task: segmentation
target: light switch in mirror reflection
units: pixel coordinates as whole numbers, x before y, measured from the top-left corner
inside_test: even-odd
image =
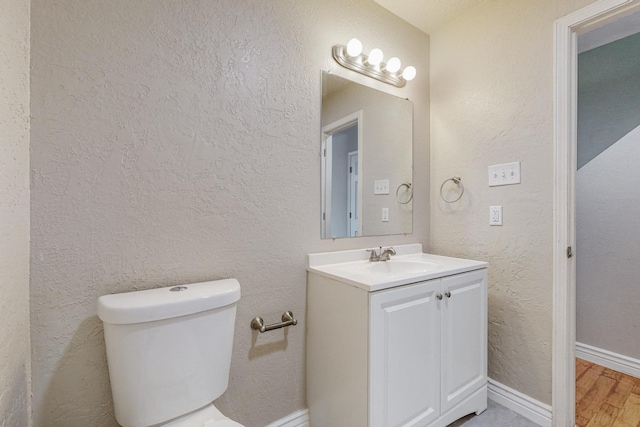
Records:
[[[412,202],[401,204],[396,198],[396,189],[404,183],[412,183],[413,121],[413,105],[411,101],[359,84],[324,71],[322,75],[321,184],[322,191],[321,222],[321,238],[330,238],[408,234],[412,233]],[[375,194],[375,181],[388,180],[390,190],[385,194]],[[382,221],[380,214],[383,208],[389,208],[388,221]]]

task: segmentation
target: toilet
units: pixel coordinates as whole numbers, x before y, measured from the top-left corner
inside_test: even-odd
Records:
[[[220,413],[213,403],[228,387],[237,304],[240,298],[240,284],[235,278],[200,283],[102,296],[98,299],[97,312],[103,323],[109,372],[116,419],[122,427],[244,427]]]

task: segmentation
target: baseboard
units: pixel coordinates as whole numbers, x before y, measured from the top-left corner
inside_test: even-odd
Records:
[[[498,403],[508,408],[543,427],[551,427],[551,407],[511,388],[489,378],[488,385],[488,397]],[[309,427],[309,409],[298,411],[268,425],[265,427]]]
[[[551,422],[552,413],[551,406],[538,401],[505,385],[491,379],[488,379],[488,397],[497,403],[508,408],[541,426],[546,427],[551,427],[552,421]]]
[[[308,408],[303,410],[300,410],[268,425],[265,427],[310,427],[309,420],[309,412]]]
[[[630,375],[640,379],[640,360],[585,344],[576,342],[576,357],[604,366],[610,369]]]

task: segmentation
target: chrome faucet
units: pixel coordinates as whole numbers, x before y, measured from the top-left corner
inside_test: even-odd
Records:
[[[382,252],[382,248],[381,251],[381,252],[379,256],[379,260],[382,261],[388,261],[392,255],[396,255],[396,252],[394,248],[393,247],[389,247]]]
[[[369,259],[369,263],[370,262],[389,261],[391,255],[396,255],[396,252],[392,246],[388,248],[383,251],[381,246],[379,254],[375,249],[367,249],[368,252],[372,252]]]

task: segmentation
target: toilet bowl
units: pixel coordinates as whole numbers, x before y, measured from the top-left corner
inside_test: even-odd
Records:
[[[98,299],[97,314],[103,322],[108,365],[116,419],[122,427],[243,427],[221,413],[212,402],[223,394],[228,387],[237,303],[240,298],[240,285],[234,278],[193,284],[102,296]]]
[[[193,413],[161,425],[163,427],[243,427],[242,425],[230,419],[223,414],[212,404],[211,404]]]

